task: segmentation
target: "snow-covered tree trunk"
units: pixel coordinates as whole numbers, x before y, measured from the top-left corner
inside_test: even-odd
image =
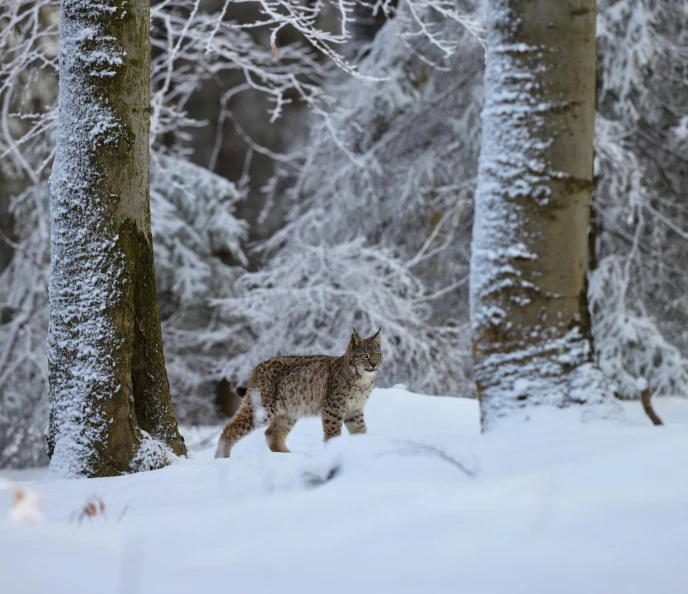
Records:
[[[476,200],[471,263],[471,308],[475,377],[481,402],[483,429],[491,427],[499,418],[520,415],[527,418],[534,405],[586,405],[585,410],[608,413],[616,407],[604,378],[594,364],[586,296],[587,238],[592,184],[596,65],[595,30],[596,0],[492,0],[489,9],[488,38],[482,144]]]
[[[50,324],[48,340],[50,391],[50,416],[47,436],[52,471],[68,476],[104,476],[165,465],[171,454],[186,453],[172,408],[163,352],[154,271],[149,198],[149,149],[150,77],[149,4],[146,0],[62,0],[60,14],[59,122],[56,154],[51,181],[51,241]]]

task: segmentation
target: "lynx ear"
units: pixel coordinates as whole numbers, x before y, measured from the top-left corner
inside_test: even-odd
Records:
[[[357,346],[361,344],[362,340],[361,338],[355,329],[356,328],[353,328],[353,332],[351,336],[350,344],[353,346]]]
[[[372,337],[372,340],[379,344],[380,343],[381,333],[381,327],[380,327],[376,334]]]

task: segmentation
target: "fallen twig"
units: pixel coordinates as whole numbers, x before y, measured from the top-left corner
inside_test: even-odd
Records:
[[[392,450],[376,454],[380,456],[395,454],[420,455],[427,455],[436,457],[450,464],[459,470],[464,474],[470,478],[475,478],[477,473],[473,470],[469,469],[465,465],[442,450],[434,446],[427,444],[407,441],[403,443],[408,447],[395,450]]]
[[[645,412],[651,420],[654,425],[663,425],[661,418],[657,415],[653,408],[650,400],[652,395],[649,386],[647,388],[641,391],[641,400],[643,408]]]

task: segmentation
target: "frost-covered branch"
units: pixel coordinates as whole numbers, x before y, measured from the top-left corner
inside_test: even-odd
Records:
[[[415,389],[438,393],[472,393],[472,386],[467,375],[470,353],[465,298],[472,193],[475,181],[479,119],[481,44],[458,19],[442,18],[433,29],[434,38],[418,33],[411,8],[404,4],[378,33],[358,68],[383,82],[365,83],[350,78],[329,83],[324,92],[338,99],[335,104],[312,114],[310,134],[301,153],[302,165],[289,190],[291,208],[288,224],[261,247],[266,259],[264,269],[243,276],[239,297],[223,302],[223,307],[244,312],[251,346],[245,354],[227,363],[225,373],[241,381],[260,359],[287,352],[340,354],[349,327],[384,327],[385,368],[382,382],[406,381]],[[462,51],[452,53],[438,46],[437,39],[449,40]],[[467,9],[462,13],[477,20],[480,14]]]
[[[626,398],[638,398],[632,379],[642,374],[650,383],[651,389],[667,394],[688,394],[688,334],[685,329],[688,318],[688,276],[682,263],[688,258],[688,214],[682,189],[688,181],[688,152],[686,75],[688,13],[684,3],[672,1],[659,3],[646,0],[623,0],[599,3],[598,31],[600,81],[596,135],[596,194],[594,203],[598,222],[595,229],[598,267],[592,271],[589,295],[593,317],[593,330],[602,368],[615,382],[619,394]]]

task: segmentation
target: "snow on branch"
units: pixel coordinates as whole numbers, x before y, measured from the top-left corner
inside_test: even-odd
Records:
[[[291,207],[287,225],[259,248],[265,256],[264,269],[242,276],[239,296],[222,302],[223,311],[243,311],[249,350],[226,364],[223,372],[241,382],[259,360],[286,352],[340,354],[349,327],[383,327],[385,367],[381,382],[404,381],[425,392],[471,394],[472,388],[468,373],[470,338],[466,323],[465,301],[472,194],[475,181],[479,130],[481,45],[472,32],[455,20],[444,18],[433,29],[434,39],[419,33],[410,10],[405,4],[377,34],[360,64],[360,70],[383,81],[368,83],[349,78],[331,81],[324,91],[338,100],[312,115],[308,140],[300,153],[301,165],[288,190]],[[452,53],[437,45],[437,39],[452,39],[463,51]]]
[[[229,312],[239,310],[248,322],[247,330],[255,339],[247,351],[225,362],[221,372],[227,377],[245,379],[257,360],[264,358],[267,344],[272,355],[325,353],[339,356],[345,351],[350,327],[365,328],[383,327],[383,346],[386,362],[382,377],[388,382],[401,378],[427,387],[440,386],[445,376],[455,371],[455,363],[450,356],[467,330],[462,327],[434,327],[428,323],[429,308],[420,301],[424,286],[386,250],[365,246],[363,238],[344,243],[320,246],[296,242],[276,256],[265,270],[245,275],[241,280],[241,291],[237,298],[221,300],[218,305]],[[281,305],[278,319],[274,308],[276,299]]]
[[[596,186],[594,202],[596,221],[594,228],[597,268],[591,272],[590,300],[596,346],[602,368],[614,380],[619,394],[626,398],[638,398],[632,379],[640,375],[646,376],[652,390],[660,393],[686,395],[688,360],[688,333],[685,329],[688,318],[688,276],[682,263],[688,258],[688,219],[683,188],[686,184],[688,137],[684,132],[688,102],[685,92],[685,66],[688,55],[688,39],[685,34],[685,7],[679,2],[653,2],[649,0],[600,1],[598,13],[599,82],[596,133]]]

